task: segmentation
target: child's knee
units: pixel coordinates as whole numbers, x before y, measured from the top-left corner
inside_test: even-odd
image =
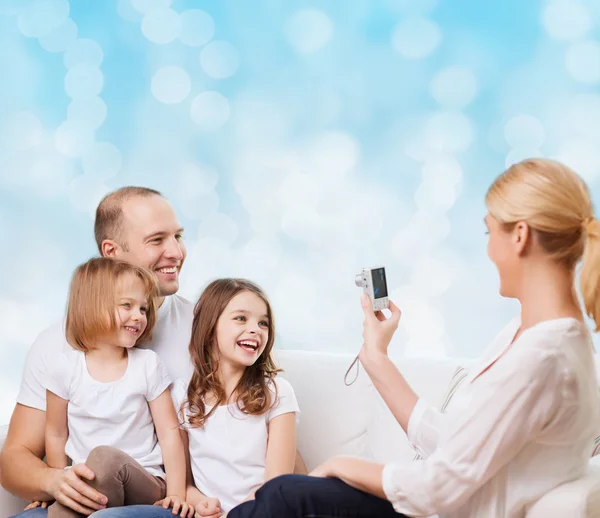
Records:
[[[120,450],[110,446],[99,446],[92,449],[86,461],[86,466],[94,473],[96,480],[100,477],[107,475],[113,475],[121,469],[129,460],[129,456]]]

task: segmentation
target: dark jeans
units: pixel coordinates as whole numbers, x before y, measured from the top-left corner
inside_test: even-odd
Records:
[[[301,475],[284,475],[271,480],[263,485],[256,493],[255,500],[243,503],[229,512],[228,518],[408,518],[403,515],[396,513],[389,501],[363,492],[353,488],[338,479],[328,479],[312,477]]]

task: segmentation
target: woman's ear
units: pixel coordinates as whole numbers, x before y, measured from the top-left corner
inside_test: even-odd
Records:
[[[513,232],[513,236],[514,242],[516,249],[518,255],[521,256],[525,254],[528,246],[533,236],[531,230],[529,226],[526,222],[520,220],[515,226]]]

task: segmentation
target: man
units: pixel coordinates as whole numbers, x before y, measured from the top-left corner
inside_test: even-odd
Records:
[[[95,226],[95,237],[101,255],[121,259],[150,269],[157,275],[161,298],[152,342],[145,345],[158,353],[173,379],[190,377],[191,365],[188,351],[193,313],[193,304],[176,294],[179,287],[179,273],[186,257],[186,250],[182,240],[182,229],[169,202],[158,191],[140,187],[124,187],[106,196],[97,207]],[[40,334],[29,351],[24,369],[22,383],[4,447],[0,456],[1,484],[9,491],[27,500],[34,501],[56,500],[82,514],[87,515],[104,508],[105,498],[85,482],[93,479],[93,473],[83,464],[64,470],[49,468],[44,462],[45,394],[43,382],[47,359],[60,353],[68,345],[65,339],[63,321],[47,329]],[[122,514],[127,508],[109,509],[101,513],[107,518],[119,516],[134,516],[139,517],[172,516],[170,510],[149,506],[132,508],[132,514]],[[46,516],[47,509],[38,508],[25,512],[23,517]]]

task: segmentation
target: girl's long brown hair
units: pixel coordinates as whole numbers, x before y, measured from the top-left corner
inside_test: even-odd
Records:
[[[200,297],[195,307],[189,350],[194,370],[187,392],[187,398],[181,408],[188,407],[188,423],[194,427],[203,427],[209,417],[216,411],[217,407],[227,402],[225,390],[218,376],[219,364],[219,354],[216,345],[216,327],[219,318],[230,301],[240,292],[248,291],[255,294],[263,300],[267,308],[268,326],[268,338],[265,348],[260,356],[252,366],[246,368],[242,377],[233,393],[239,409],[246,414],[260,415],[267,412],[273,404],[269,386],[279,371],[271,355],[275,336],[275,329],[272,311],[269,301],[260,287],[248,280],[233,278],[217,279],[209,284]],[[215,403],[207,413],[205,400],[208,395]]]

